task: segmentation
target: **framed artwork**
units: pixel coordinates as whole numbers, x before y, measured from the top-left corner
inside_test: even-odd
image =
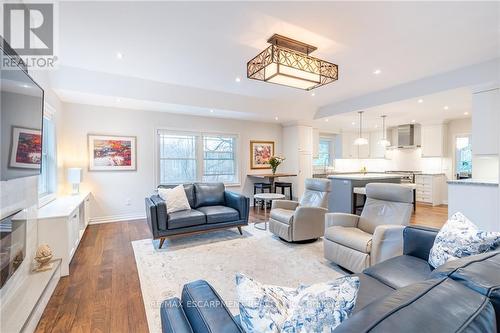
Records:
[[[268,163],[269,158],[274,155],[274,141],[256,141],[252,140],[250,143],[250,157],[251,169],[269,169],[272,167]]]
[[[42,151],[42,132],[41,130],[18,127],[13,126],[12,129],[12,138],[10,162],[10,167],[15,168],[39,169],[41,167]]]
[[[88,136],[89,160],[89,171],[134,171],[137,169],[136,164],[136,137],[132,136],[118,136],[96,135],[89,135]]]

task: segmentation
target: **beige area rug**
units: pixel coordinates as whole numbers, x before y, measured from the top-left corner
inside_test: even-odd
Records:
[[[132,241],[150,333],[162,332],[159,312],[161,301],[173,297],[180,297],[183,285],[194,280],[203,279],[209,282],[218,292],[227,304],[233,314],[238,314],[238,310],[235,289],[235,273],[241,272],[264,283],[292,287],[296,287],[301,284],[310,284],[332,280],[346,274],[343,271],[323,258],[323,245],[322,240],[307,244],[290,244],[282,241],[267,231],[261,231],[250,225],[244,228],[244,236],[240,235],[236,229],[230,229],[176,238],[166,241],[162,249],[158,250],[158,241],[146,240]]]

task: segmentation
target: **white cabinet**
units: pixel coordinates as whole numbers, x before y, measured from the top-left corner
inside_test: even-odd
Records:
[[[283,152],[286,159],[283,168],[286,172],[296,173],[298,177],[291,177],[285,181],[293,182],[293,190],[294,196],[300,197],[304,189],[305,179],[312,177],[313,165],[312,166],[313,144],[313,131],[312,127],[299,125],[297,126],[288,126],[283,129]]]
[[[495,155],[499,154],[499,133],[498,126],[500,122],[500,89],[495,89],[474,93],[472,99],[472,106],[473,110],[472,115],[472,151],[474,155]]]
[[[383,139],[383,135],[382,131],[373,131],[375,132],[370,132],[369,139],[369,144],[370,150],[369,157],[372,158],[385,158],[385,147],[379,143]]]
[[[446,125],[440,124],[438,125],[428,125],[422,126],[421,132],[422,140],[421,146],[422,150],[422,157],[441,157],[446,156],[446,139],[447,129]]]
[[[355,145],[354,146],[357,151],[357,158],[363,159],[367,159],[370,158],[370,143],[369,145],[370,138],[368,133],[363,133],[362,137],[368,141],[368,144],[362,145],[359,146]],[[358,135],[356,135],[356,138],[360,136]]]
[[[313,129],[313,143],[312,152],[313,158],[318,158],[319,156],[320,135],[320,133],[318,129]]]
[[[446,176],[443,174],[437,174],[435,175],[416,175],[415,179],[416,185],[416,201],[431,204],[434,206],[443,204],[446,197]]]
[[[61,197],[42,207],[38,211],[38,240],[39,244],[48,244],[53,251],[54,257],[62,259],[61,264],[61,276],[69,275],[69,265],[76,251],[80,241],[88,224],[89,218],[90,193],[86,192],[81,194]]]
[[[340,135],[340,139],[342,143],[342,148],[341,153],[339,158],[348,159],[352,159],[357,158],[357,148],[354,144],[354,140],[356,139],[356,134],[352,132],[344,132]]]

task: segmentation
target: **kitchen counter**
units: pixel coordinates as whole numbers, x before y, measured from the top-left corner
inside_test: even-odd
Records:
[[[475,185],[494,186],[498,186],[499,182],[494,180],[490,180],[478,179],[470,178],[468,179],[454,180],[450,180],[446,183],[450,184],[467,185]]]
[[[361,181],[370,180],[393,179],[399,179],[405,175],[400,174],[396,174],[376,173],[368,173],[366,174],[358,173],[355,174],[333,175],[328,176],[327,178],[332,179],[353,180],[357,180]]]

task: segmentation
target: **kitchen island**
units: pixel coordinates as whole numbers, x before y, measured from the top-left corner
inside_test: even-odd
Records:
[[[369,183],[401,183],[401,178],[405,175],[396,174],[374,173],[368,173],[366,174],[358,173],[356,174],[346,174],[332,175],[327,177],[331,183],[331,192],[329,196],[329,204],[328,206],[329,212],[352,213],[356,213],[356,206],[360,204],[360,198],[352,192],[355,187],[364,187]]]

